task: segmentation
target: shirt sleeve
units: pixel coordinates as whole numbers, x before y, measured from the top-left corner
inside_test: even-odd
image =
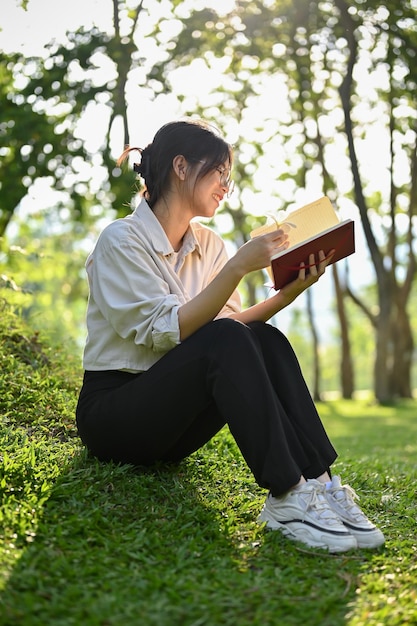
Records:
[[[202,248],[203,257],[210,258],[212,263],[210,273],[207,280],[207,284],[210,283],[221,270],[229,259],[225,244],[222,238],[206,227],[200,227],[200,244]],[[241,311],[241,300],[237,288],[231,295],[226,303],[216,317],[216,319],[224,318]]]
[[[91,296],[102,315],[120,337],[124,339],[131,338],[136,343],[157,352],[165,352],[180,343],[180,336],[178,318],[178,309],[185,300],[180,288],[176,288],[175,280],[169,285],[161,270],[162,259],[158,259],[156,253],[152,256],[140,240],[135,237],[113,238],[109,229],[105,236],[100,239],[92,256],[87,265],[87,271],[89,276]]]

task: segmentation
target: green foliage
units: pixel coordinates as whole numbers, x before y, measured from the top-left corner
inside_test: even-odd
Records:
[[[85,334],[85,312],[87,296],[87,284],[84,268],[86,252],[83,248],[77,249],[74,244],[74,233],[45,237],[35,231],[32,223],[29,229],[22,228],[18,241],[20,245],[9,245],[3,242],[3,252],[0,258],[0,297],[6,298],[25,319],[30,320],[34,327],[46,334],[55,343],[64,343],[68,346],[83,341]]]
[[[25,58],[21,56],[0,54],[0,94],[4,103],[0,113],[0,182],[2,193],[0,208],[0,237],[4,233],[15,211],[31,186],[41,179],[49,180],[58,198],[55,202],[55,210],[70,210],[73,223],[80,221],[89,224],[101,213],[109,212],[114,206],[122,215],[128,212],[134,185],[135,174],[128,172],[122,176],[109,152],[105,123],[101,148],[94,155],[89,151],[86,141],[80,137],[79,125],[88,113],[97,117],[103,127],[103,108],[109,118],[114,108],[120,114],[120,105],[115,99],[119,92],[115,81],[105,72],[106,79],[99,78],[100,70],[97,60],[106,48],[111,59],[116,42],[94,28],[88,32],[81,29],[67,35],[67,41],[60,45],[55,42],[47,46],[49,53],[47,57]],[[128,55],[129,51],[126,46],[124,52]]]
[[[415,402],[404,402],[394,407],[376,407],[365,402],[329,402],[319,405],[323,420],[341,455],[334,469],[362,494],[361,504],[386,533],[387,545],[382,550],[336,555],[301,548],[276,533],[266,533],[255,521],[265,493],[256,486],[227,428],[181,465],[146,469],[100,463],[86,455],[75,433],[74,414],[81,373],[70,354],[50,345],[4,303],[0,323],[1,390],[0,397],[1,428],[0,508],[0,626],[60,626],[83,625],[226,626],[290,625],[329,626],[400,626],[417,623],[415,521],[409,505],[414,497],[416,443]]]
[[[2,581],[7,572],[6,564],[12,563],[22,547],[33,541],[43,506],[50,494],[53,482],[60,474],[67,461],[62,454],[57,454],[58,448],[73,450],[75,433],[73,413],[75,404],[75,397],[80,375],[79,366],[71,355],[43,342],[39,334],[24,322],[2,297],[0,323],[0,406],[1,424],[0,433],[1,445],[0,490],[2,501],[0,524],[2,528],[1,569],[0,577]]]

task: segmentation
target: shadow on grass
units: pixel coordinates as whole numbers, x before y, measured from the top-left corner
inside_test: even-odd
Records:
[[[105,466],[81,453],[58,479],[47,503],[34,542],[27,547],[15,567],[1,598],[0,626],[222,626],[276,625],[343,626],[361,572],[379,555],[358,553],[334,556],[302,549],[286,540],[278,533],[267,533],[254,522],[264,494],[252,485],[252,492],[237,479],[221,478],[221,465],[215,473],[203,453],[178,466],[143,472],[128,466]]]

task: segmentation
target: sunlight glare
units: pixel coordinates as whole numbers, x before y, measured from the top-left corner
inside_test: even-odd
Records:
[[[108,30],[112,22],[112,2],[105,3],[100,0],[71,0],[71,2],[65,2],[53,0],[29,0],[27,11],[17,5],[15,0],[1,0],[0,45],[5,52],[21,51],[22,53],[43,56],[45,52],[45,44],[53,40],[62,41],[67,31],[74,31],[80,28],[81,24],[86,29],[92,28],[93,24],[104,31]]]

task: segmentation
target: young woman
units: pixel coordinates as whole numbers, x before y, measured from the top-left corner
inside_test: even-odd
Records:
[[[127,148],[118,163],[122,163],[133,149],[140,152],[140,162],[133,166],[145,183],[143,197],[133,214],[113,222],[103,231],[86,263],[90,292],[87,315],[88,336],[84,354],[84,379],[77,408],[77,423],[80,436],[90,452],[101,460],[140,465],[178,461],[192,454],[227,424],[258,485],[270,491],[258,520],[304,544],[337,552],[359,547],[377,547],[385,541],[382,532],[373,525],[355,503],[353,490],[329,474],[336,456],[311,399],[294,353],[284,334],[266,322],[320,278],[329,262],[321,252],[318,259],[311,258],[309,273],[301,268],[298,278],[270,298],[242,311],[236,288],[245,274],[269,266],[271,256],[287,247],[286,236],[281,230],[248,241],[228,260],[222,239],[210,229],[192,220],[197,217],[211,218],[231,188],[232,149],[215,131],[203,122],[188,120],[165,124],[145,149]]]

